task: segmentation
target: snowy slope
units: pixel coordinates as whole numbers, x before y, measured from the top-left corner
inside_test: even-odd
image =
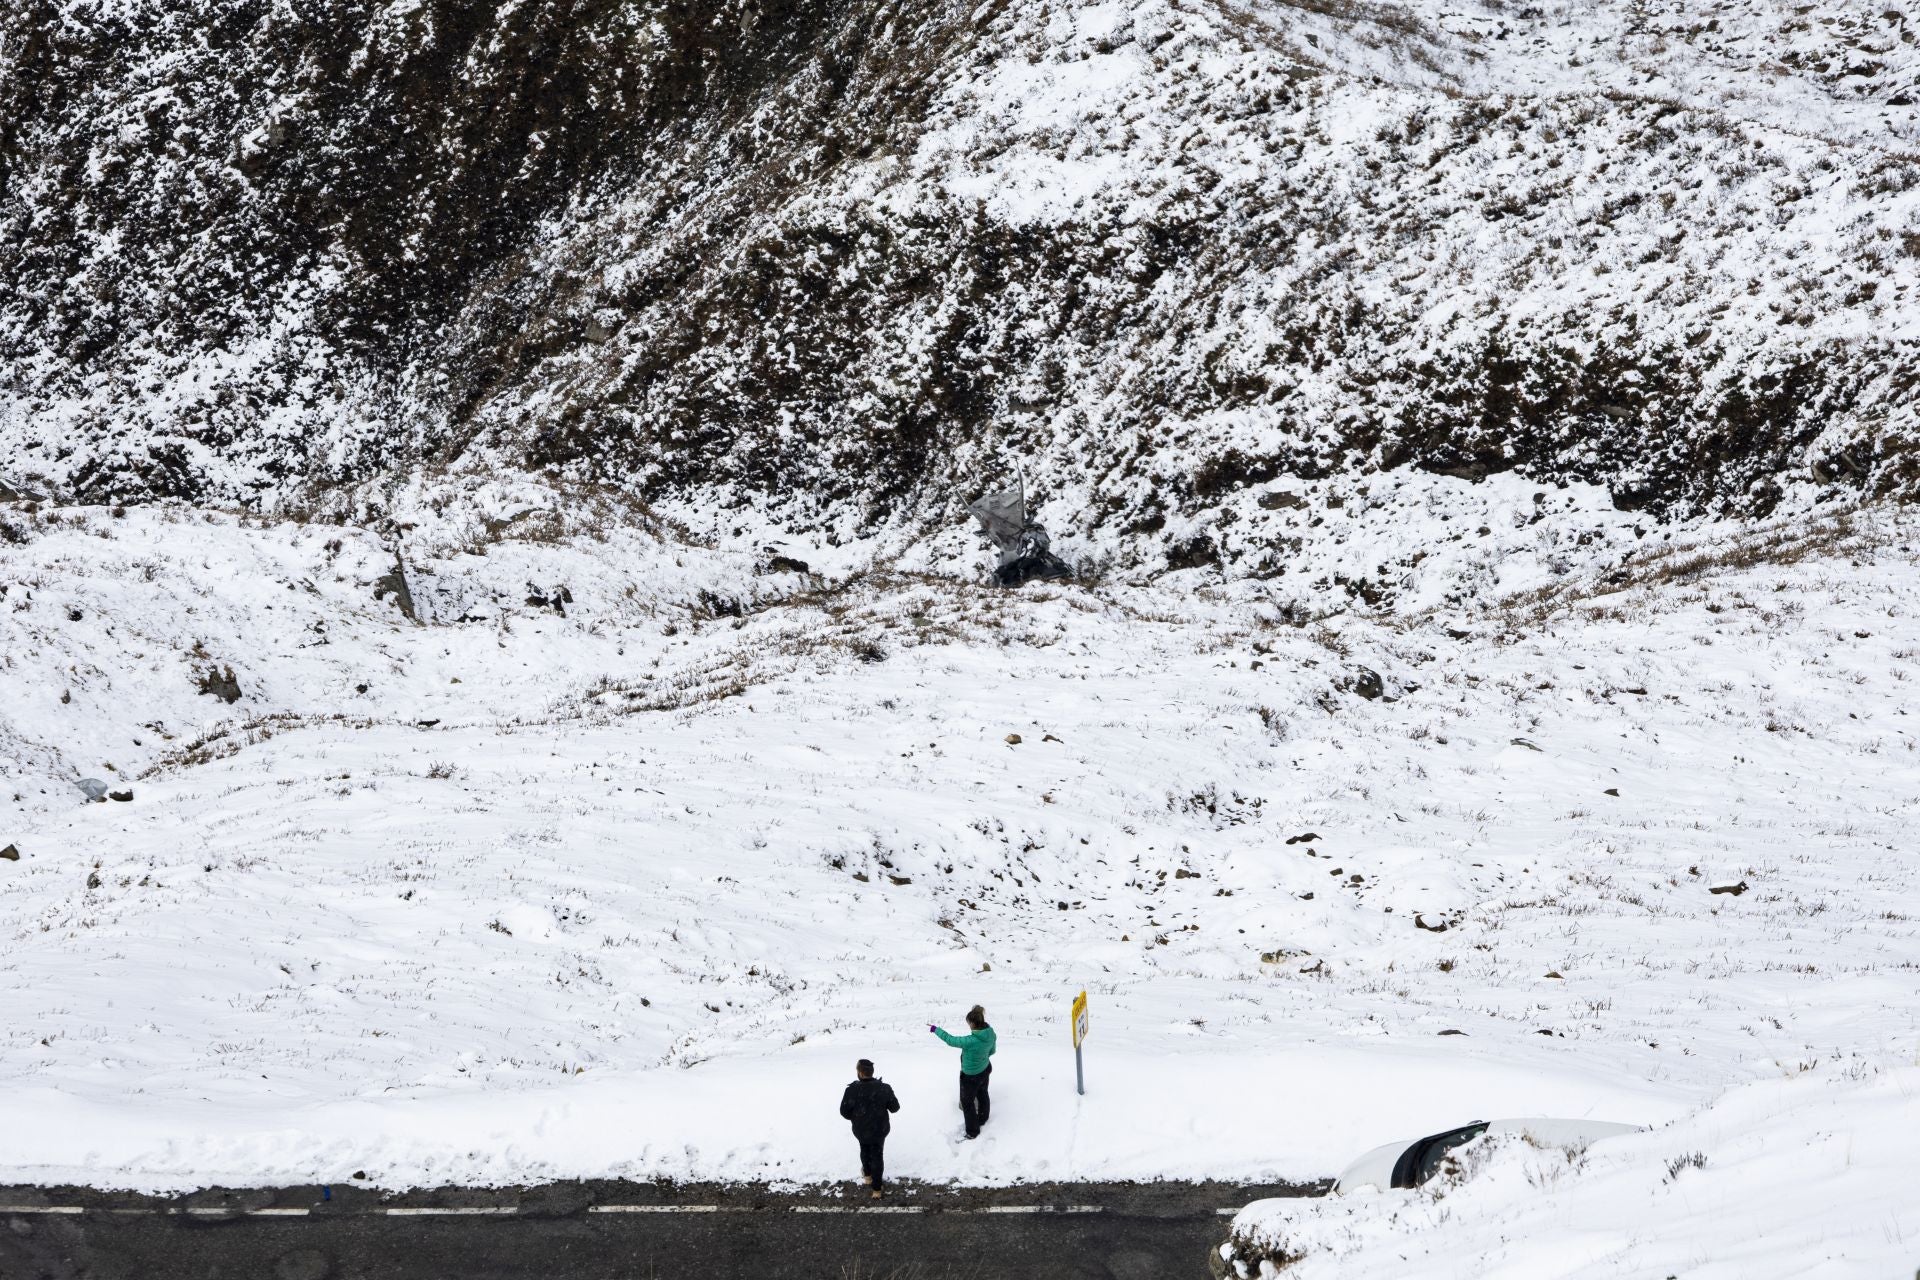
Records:
[[[831,1104],[854,1057],[872,1055],[906,1100],[893,1161],[902,1176],[982,1182],[1072,1176],[1323,1177],[1366,1146],[1485,1114],[1562,1114],[1660,1125],[1743,1084],[1819,1077],[1835,1062],[1862,1077],[1911,1062],[1920,959],[1908,834],[1920,796],[1911,696],[1915,598],[1910,517],[1872,508],[1834,525],[1703,529],[1622,562],[1610,551],[1553,574],[1544,543],[1510,545],[1501,564],[1519,591],[1470,594],[1467,552],[1408,589],[1438,607],[1292,623],[1272,590],[1061,586],[1003,594],[910,568],[834,563],[832,547],[781,547],[827,571],[800,575],[639,527],[486,526],[532,498],[509,487],[463,505],[399,494],[417,624],[374,593],[391,545],[363,529],[92,508],[41,514],[0,552],[7,701],[0,723],[18,862],[0,862],[0,1178],[154,1187],[340,1179],[360,1169],[382,1186],[594,1175],[841,1179],[848,1151]],[[994,1132],[962,1145],[950,1109],[952,1056],[923,1031],[982,1000],[1001,1031]],[[1072,1097],[1066,1001],[1084,985],[1094,1007],[1087,1099]],[[1490,486],[1437,480],[1436,510],[1462,520]],[[195,691],[205,664],[231,665],[243,694],[233,705]],[[74,777],[131,783],[131,803],[81,804]],[[1488,1191],[1492,1216],[1532,1213]]]
[[[1910,1270],[1920,956],[1911,832],[1920,812],[1914,387],[1920,311],[1920,31],[1904,6],[1825,0],[851,0],[316,0],[25,0],[0,13],[0,806],[0,1155],[0,1180],[172,1188],[368,1179],[380,1187],[601,1176],[837,1182],[851,1169],[834,1102],[855,1057],[873,1056],[905,1101],[889,1162],[901,1176],[972,1184],[1060,1178],[1323,1178],[1368,1146],[1500,1114],[1588,1117],[1651,1126],[1575,1158],[1492,1142],[1421,1194],[1251,1206],[1234,1227],[1238,1261],[1291,1274],[1868,1276]],[[962,504],[1019,465],[1075,581],[999,593]],[[994,1128],[959,1141],[949,1052],[925,1033],[981,1000],[1000,1031]],[[1087,1097],[1074,1097],[1065,1011],[1082,987],[1093,1002]],[[89,777],[132,799],[82,803]]]
[[[1599,483],[1624,507],[1745,512],[1913,489],[1918,53],[1902,8],[1758,0],[1505,4],[1144,0],[708,5],[328,1],[291,11],[246,0],[34,0],[1,14],[0,484],[98,501],[190,496],[294,512],[357,510],[362,485],[422,466],[525,470],[684,504],[716,535],[756,510],[797,531],[924,532],[958,516],[963,495],[1015,454],[1136,572],[1217,560],[1230,573],[1259,572],[1261,559],[1219,549],[1263,481],[1425,470]]]
[[[1526,5],[1393,0],[1373,5],[1260,4],[1243,7],[1274,23],[1298,23],[1317,64],[1350,74],[1473,94],[1569,95],[1596,92],[1677,103],[1826,140],[1897,150],[1920,141],[1914,108],[1920,89],[1920,60],[1909,14],[1895,6],[1864,6],[1827,0],[1781,6],[1765,0],[1720,0],[1705,4],[1666,0],[1556,0]]]

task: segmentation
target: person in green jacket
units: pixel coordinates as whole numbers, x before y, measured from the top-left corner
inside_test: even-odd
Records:
[[[988,1121],[990,1112],[989,1081],[991,1070],[990,1059],[997,1046],[996,1032],[988,1025],[982,1006],[976,1005],[965,1015],[970,1034],[956,1037],[935,1025],[930,1025],[929,1030],[949,1045],[961,1049],[959,1102],[965,1124],[966,1138],[978,1138],[980,1130]]]

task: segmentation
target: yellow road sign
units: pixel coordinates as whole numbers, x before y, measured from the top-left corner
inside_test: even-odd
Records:
[[[1073,1044],[1077,1050],[1086,1038],[1088,1027],[1087,1004],[1087,994],[1083,989],[1074,999],[1072,1006],[1072,1024]]]

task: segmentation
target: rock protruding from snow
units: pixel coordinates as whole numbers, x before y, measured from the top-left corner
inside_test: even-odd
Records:
[[[210,666],[203,671],[198,680],[198,687],[201,694],[214,697],[230,704],[238,701],[242,694],[238,680],[231,665],[221,666]]]

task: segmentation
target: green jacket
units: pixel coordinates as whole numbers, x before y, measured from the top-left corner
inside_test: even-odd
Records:
[[[986,1070],[997,1045],[996,1033],[990,1026],[984,1027],[965,1036],[955,1036],[936,1026],[934,1030],[936,1035],[949,1045],[962,1049],[960,1069],[963,1074],[976,1075]]]

